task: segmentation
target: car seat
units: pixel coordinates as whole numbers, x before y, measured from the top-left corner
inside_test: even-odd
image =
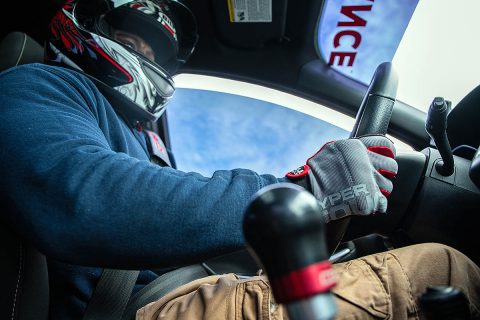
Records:
[[[23,32],[15,31],[6,35],[0,42],[0,72],[10,67],[22,64],[37,62],[43,62],[43,46],[31,37]]]
[[[49,291],[48,276],[46,258],[30,244],[21,239],[10,226],[3,215],[0,219],[0,272],[3,278],[2,295],[0,302],[0,319],[21,320],[28,320],[32,319],[43,320],[48,318]],[[14,31],[6,35],[0,43],[0,72],[8,68],[21,64],[43,61],[43,47],[36,41],[23,32]],[[3,200],[6,195],[2,195]]]

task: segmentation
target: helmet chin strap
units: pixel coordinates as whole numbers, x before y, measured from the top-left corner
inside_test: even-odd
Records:
[[[153,122],[157,121],[161,114],[157,116],[137,106],[134,102],[130,100],[125,96],[116,90],[95,78],[90,77],[94,82],[97,86],[100,91],[107,99],[115,110],[124,120],[128,125],[135,128],[138,123]]]

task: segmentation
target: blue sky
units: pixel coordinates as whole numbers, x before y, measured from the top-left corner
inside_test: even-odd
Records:
[[[239,168],[253,169],[259,173],[270,173],[279,177],[301,165],[327,141],[348,137],[349,132],[318,119],[278,105],[242,96],[205,90],[178,88],[167,109],[172,146],[178,168],[183,171],[195,171],[209,177],[215,170]]]

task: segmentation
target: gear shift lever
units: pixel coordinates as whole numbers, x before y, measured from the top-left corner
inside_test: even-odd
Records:
[[[337,310],[335,302],[330,290],[335,284],[333,270],[330,263],[325,238],[325,224],[320,206],[315,198],[308,192],[299,186],[287,183],[268,186],[262,189],[257,193],[247,208],[243,223],[244,233],[249,248],[265,271],[270,281],[275,299],[279,303],[285,304],[290,319],[317,320],[329,320],[334,318]]]
[[[446,130],[447,128],[447,117],[451,109],[451,104],[449,101],[445,101],[443,97],[435,97],[429,109],[426,122],[426,131],[434,142],[443,160],[436,163],[436,169],[441,175],[448,176],[452,175],[454,171],[454,160],[452,151],[448,139]]]
[[[431,286],[419,297],[419,301],[423,309],[425,314],[429,320],[467,320],[471,319],[468,300],[463,292],[458,288],[443,286]]]

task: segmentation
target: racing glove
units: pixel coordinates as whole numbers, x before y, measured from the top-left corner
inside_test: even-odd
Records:
[[[396,151],[392,141],[382,135],[370,135],[361,137],[334,141],[326,143],[319,151],[307,160],[306,164],[286,174],[288,179],[307,188],[318,200],[323,210],[323,214],[326,222],[339,219],[351,215],[357,215],[364,216],[376,213],[385,213],[387,209],[387,196],[392,192],[393,186],[391,179],[395,177],[398,170],[398,166],[395,160]]]

